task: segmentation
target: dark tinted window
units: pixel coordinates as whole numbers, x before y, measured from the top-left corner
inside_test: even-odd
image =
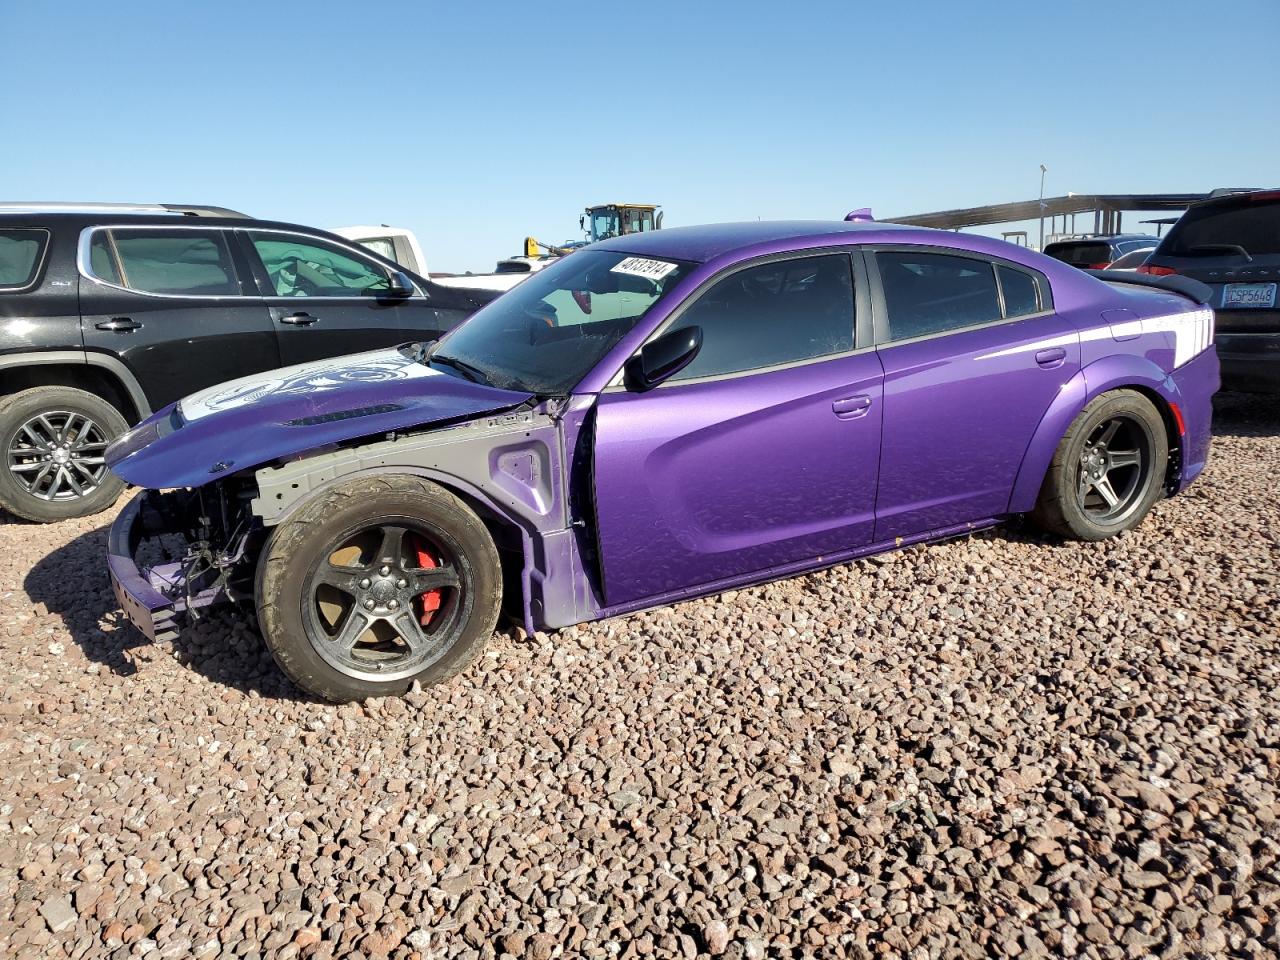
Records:
[[[672,379],[686,379],[734,373],[845,352],[853,349],[854,305],[850,260],[846,254],[834,254],[773,262],[740,270],[712,285],[681,315],[678,326],[700,326],[705,344],[693,362]]]
[[[0,229],[0,287],[25,287],[33,280],[41,262],[44,248],[48,241],[48,232],[37,229]]]
[[[218,296],[241,294],[224,236],[216,231],[180,230],[137,230],[115,229],[110,232],[116,253],[115,264],[119,277],[111,281],[138,291],[162,294]]]
[[[881,252],[876,255],[888,313],[889,340],[895,341],[944,332],[1002,319],[993,265],[986,261],[941,254],[905,252]]]
[[[1035,313],[1041,309],[1037,292],[1037,281],[1031,274],[1000,265],[997,269],[1004,298],[1005,317],[1015,317]]]
[[[1227,255],[1237,251],[1220,248],[1224,244],[1240,246],[1251,255],[1280,254],[1280,198],[1264,201],[1243,201],[1225,208],[1213,206],[1189,209],[1173,227],[1162,248],[1161,253],[1177,256],[1204,256]]]
[[[1047,244],[1043,252],[1050,257],[1077,267],[1084,267],[1094,264],[1107,264],[1113,259],[1110,244],[1103,242],[1064,242]]]

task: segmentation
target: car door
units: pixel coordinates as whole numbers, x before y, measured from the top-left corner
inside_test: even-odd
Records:
[[[350,247],[304,233],[266,228],[240,231],[276,330],[282,362],[287,365],[391,346],[413,339],[434,339],[441,331],[406,323],[405,311],[431,310],[419,289],[411,298],[388,296],[390,267]]]
[[[272,320],[229,230],[205,227],[131,225],[88,228],[81,237],[79,297],[85,348],[118,356],[134,372],[154,410],[195,390],[230,379],[280,366]]]
[[[849,550],[871,539],[880,436],[881,366],[874,350],[855,348],[855,293],[848,252],[770,260],[735,270],[703,286],[674,316],[665,329],[699,326],[703,331],[704,345],[690,366],[654,389],[640,394],[615,385],[599,395],[595,422],[594,485],[599,549],[607,604],[617,605]],[[858,297],[867,313],[866,284],[858,284]],[[871,343],[869,322],[862,343]]]
[[[877,349],[884,369],[883,434],[875,540],[884,541],[1005,514],[1022,457],[1038,424],[1061,388],[1080,368],[1078,329],[1053,311],[1051,290],[1045,276],[1020,265],[945,248],[879,248],[872,257]]]

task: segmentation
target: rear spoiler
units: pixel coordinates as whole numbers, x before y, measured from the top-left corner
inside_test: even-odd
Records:
[[[1152,288],[1179,294],[1201,305],[1208,305],[1213,298],[1214,292],[1210,286],[1188,277],[1177,275],[1158,276],[1109,270],[1090,270],[1082,271],[1108,283],[1121,283]]]

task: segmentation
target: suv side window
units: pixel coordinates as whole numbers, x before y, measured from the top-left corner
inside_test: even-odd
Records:
[[[670,379],[674,381],[729,374],[843,353],[853,349],[855,308],[850,256],[846,254],[832,254],[768,262],[740,270],[714,283],[678,320],[679,327],[700,326],[704,336],[704,346],[689,366]]]
[[[888,329],[886,341],[893,342],[957,330],[1002,319],[1002,314],[994,267],[991,261],[929,252],[897,251],[880,251],[875,254],[887,312]]]
[[[114,228],[95,232],[90,247],[90,270],[96,278],[139,292],[166,295],[199,296],[238,296],[242,293],[224,234],[214,230]]]
[[[285,297],[349,297],[385,291],[389,286],[389,272],[375,262],[357,258],[349,252],[321,240],[280,233],[247,231],[248,235],[270,278],[275,295]]]
[[[45,229],[0,229],[0,289],[20,289],[32,283],[40,267],[49,236]]]

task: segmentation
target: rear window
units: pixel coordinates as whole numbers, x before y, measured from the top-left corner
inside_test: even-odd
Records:
[[[1242,247],[1249,255],[1267,255],[1280,254],[1280,199],[1265,201],[1250,201],[1224,207],[1215,205],[1199,208],[1190,208],[1172,228],[1161,252],[1172,256],[1220,256],[1238,252],[1230,247]]]
[[[0,289],[24,288],[33,282],[42,262],[49,235],[44,229],[0,229]]]
[[[1109,244],[1097,242],[1061,242],[1047,245],[1043,252],[1053,258],[1076,267],[1083,267],[1092,264],[1105,264],[1111,262],[1111,250]]]
[[[141,292],[168,295],[197,296],[235,296],[241,292],[225,238],[220,231],[176,229],[114,229],[95,233],[90,250],[90,269],[98,279]]]

